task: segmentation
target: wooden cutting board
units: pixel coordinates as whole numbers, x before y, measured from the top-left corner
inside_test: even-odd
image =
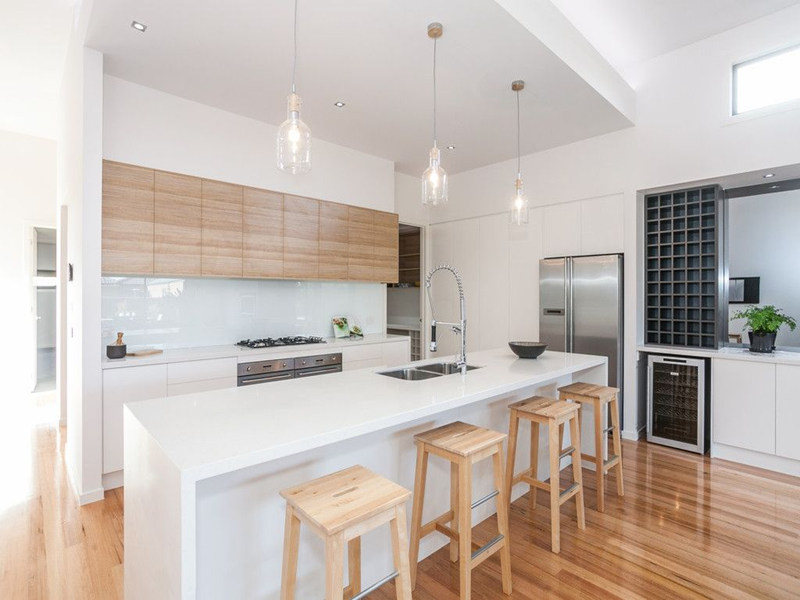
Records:
[[[141,357],[146,356],[154,355],[163,353],[163,350],[159,349],[146,349],[127,353],[127,356]]]

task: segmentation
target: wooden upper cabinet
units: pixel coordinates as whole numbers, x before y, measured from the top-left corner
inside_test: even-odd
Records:
[[[352,280],[369,281],[374,279],[375,264],[374,243],[374,217],[375,211],[363,208],[349,206],[348,211],[348,278]]]
[[[157,275],[201,276],[202,211],[201,198],[202,182],[200,178],[159,171],[155,171],[154,232],[155,236],[154,271]]]
[[[243,276],[258,278],[282,278],[284,273],[284,198],[282,194],[265,190],[245,187],[243,197]]]
[[[374,216],[374,244],[375,264],[374,279],[381,282],[398,283],[399,243],[399,223],[397,214],[375,211]]]
[[[142,275],[152,275],[154,271],[154,170],[104,160],[103,166],[102,231],[102,272],[109,274]]]
[[[242,277],[242,242],[243,190],[242,186],[202,179],[202,276]]]
[[[323,279],[340,280],[348,280],[348,206],[327,202],[320,202],[319,258],[319,278]]]
[[[285,195],[284,203],[284,278],[291,279],[317,279],[319,275],[319,258],[320,202],[316,200],[297,196]]]

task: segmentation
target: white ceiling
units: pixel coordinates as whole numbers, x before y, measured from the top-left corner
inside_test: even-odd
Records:
[[[0,129],[42,137],[55,138],[56,128],[57,100],[73,18],[73,0],[0,0],[0,97]]]
[[[648,59],[661,55],[765,16],[798,3],[797,0],[550,0],[623,77],[629,68]]]
[[[426,35],[427,24],[437,19],[445,25],[438,52],[439,116],[439,146],[456,145],[442,157],[445,168],[452,173],[511,158],[516,154],[516,108],[510,82],[520,77],[528,82],[522,96],[522,152],[531,153],[629,126],[628,120],[493,0],[348,0],[299,0],[298,91],[304,102],[304,117],[315,137],[395,161],[397,170],[416,175],[424,169],[432,136],[432,43]],[[86,44],[103,52],[108,74],[276,125],[285,119],[285,99],[290,87],[292,0],[220,2],[216,0],[96,0]],[[144,35],[129,27],[134,18],[149,27]],[[343,110],[332,106],[337,99],[348,103]]]

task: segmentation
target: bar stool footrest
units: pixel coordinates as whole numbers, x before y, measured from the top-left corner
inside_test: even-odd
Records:
[[[471,560],[474,561],[480,556],[481,557],[479,562],[481,562],[490,556],[503,546],[499,546],[495,547],[498,543],[504,540],[504,536],[502,534],[498,534],[497,536],[482,546],[472,552],[471,556]],[[473,566],[475,566],[480,563],[474,563]]]
[[[421,531],[420,538],[424,537],[437,530],[438,530],[438,525],[442,525],[446,523],[452,522],[455,516],[452,510],[450,510],[435,518],[422,526],[420,530]]]
[[[398,571],[395,571],[389,575],[371,585],[352,598],[352,600],[361,600],[374,591],[383,585],[394,579],[399,575]]]
[[[620,461],[619,455],[614,455],[608,458],[610,459],[605,460],[603,464],[603,469],[606,473],[609,469],[618,465]]]
[[[559,493],[559,505],[564,503],[578,493],[580,488],[577,482],[575,482],[567,488]]]
[[[574,446],[570,445],[572,446],[567,447],[566,449],[562,450],[559,456],[559,460],[560,460],[572,454],[575,450]]]

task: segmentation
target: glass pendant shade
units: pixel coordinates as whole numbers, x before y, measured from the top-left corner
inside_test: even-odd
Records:
[[[528,223],[529,211],[529,204],[528,199],[524,191],[523,184],[521,178],[517,178],[515,185],[515,192],[511,204],[511,223],[517,225],[523,225]]]
[[[292,174],[297,174],[309,172],[311,168],[311,134],[310,130],[300,117],[301,100],[297,94],[293,93],[288,96],[287,120],[283,122],[278,131],[277,138],[277,165],[280,170]]]
[[[440,155],[438,147],[434,146],[430,151],[429,162],[429,166],[423,174],[422,181],[422,204],[428,206],[437,206],[447,203],[448,195],[448,180],[446,171],[440,166]]]

